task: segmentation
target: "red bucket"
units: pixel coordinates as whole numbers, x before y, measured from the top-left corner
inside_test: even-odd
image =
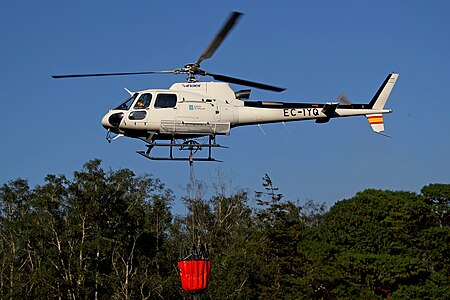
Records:
[[[178,263],[182,285],[182,288],[188,293],[194,294],[203,292],[207,287],[209,281],[210,273],[210,260],[179,260]]]

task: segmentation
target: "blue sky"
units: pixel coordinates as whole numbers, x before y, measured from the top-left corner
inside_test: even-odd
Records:
[[[232,191],[241,187],[250,191],[261,190],[261,178],[267,172],[287,199],[304,201],[310,199],[330,205],[366,188],[418,191],[428,183],[450,183],[450,37],[450,1],[242,1],[118,1],[7,1],[1,4],[0,18],[2,45],[0,49],[0,98],[2,102],[0,162],[0,184],[18,177],[27,178],[31,185],[42,184],[46,174],[70,174],[90,159],[101,158],[105,169],[129,168],[137,174],[150,173],[162,180],[181,197],[189,176],[188,163],[150,162],[134,152],[145,149],[143,142],[124,138],[108,145],[100,120],[107,111],[127,97],[124,87],[134,90],[150,88],[168,88],[173,82],[184,81],[184,76],[140,76],[62,80],[51,79],[50,74],[145,71],[176,68],[196,60],[233,10],[246,13],[213,57],[201,65],[208,71],[286,87],[282,94],[253,89],[251,99],[300,102],[333,102],[342,91],[355,103],[368,103],[389,72],[399,72],[400,76],[387,104],[395,113],[385,116],[386,132],[394,137],[390,139],[373,133],[364,117],[336,119],[324,125],[308,121],[287,124],[288,130],[281,124],[263,125],[265,135],[255,126],[234,129],[229,137],[220,137],[218,142],[231,148],[215,151],[215,156],[224,163],[196,163],[195,168],[196,177],[210,185],[219,172]],[[182,213],[183,209],[178,198],[174,207]]]

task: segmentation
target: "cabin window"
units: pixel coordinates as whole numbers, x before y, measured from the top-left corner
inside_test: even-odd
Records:
[[[148,93],[144,93],[143,95],[142,93],[134,106],[134,109],[143,109],[148,108],[151,102],[152,96],[152,94]]]
[[[129,115],[129,119],[132,120],[141,120],[145,119],[146,115],[146,111],[132,111]]]
[[[138,94],[136,93],[134,94],[128,98],[121,104],[117,107],[116,106],[115,110],[127,110],[129,109],[136,98]]]
[[[171,108],[175,107],[177,102],[177,98],[176,94],[158,94],[154,105],[155,108]]]

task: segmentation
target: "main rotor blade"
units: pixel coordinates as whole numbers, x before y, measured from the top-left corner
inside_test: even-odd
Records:
[[[233,12],[230,16],[227,21],[219,32],[204,51],[196,62],[195,64],[200,65],[200,64],[203,60],[208,59],[214,54],[217,49],[221,44],[230,31],[234,26],[236,23],[238,19],[242,14],[243,13],[237,12]]]
[[[273,91],[277,92],[281,92],[285,90],[285,88],[282,88],[265,84],[255,82],[241,79],[233,77],[217,74],[206,72],[205,71],[205,75],[208,75],[213,77],[214,79],[225,82],[237,84],[261,89]]]
[[[155,74],[166,74],[175,73],[175,70],[166,70],[164,71],[156,71],[136,72],[131,72],[113,73],[109,73],[89,74],[78,74],[58,75],[52,75],[51,77],[55,79],[66,78],[71,78],[88,77],[92,77],[113,76],[121,76],[134,75]]]

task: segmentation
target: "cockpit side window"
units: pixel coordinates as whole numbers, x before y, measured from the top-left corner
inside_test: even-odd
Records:
[[[158,94],[154,105],[155,108],[172,108],[176,106],[177,100],[177,95],[175,94]]]
[[[143,93],[145,94],[141,94],[138,100],[134,106],[134,109],[143,109],[148,108],[151,102],[152,96],[152,94],[148,93]]]
[[[129,109],[136,98],[138,94],[136,93],[135,93],[127,99],[121,104],[117,107],[116,106],[115,110],[129,110]]]

